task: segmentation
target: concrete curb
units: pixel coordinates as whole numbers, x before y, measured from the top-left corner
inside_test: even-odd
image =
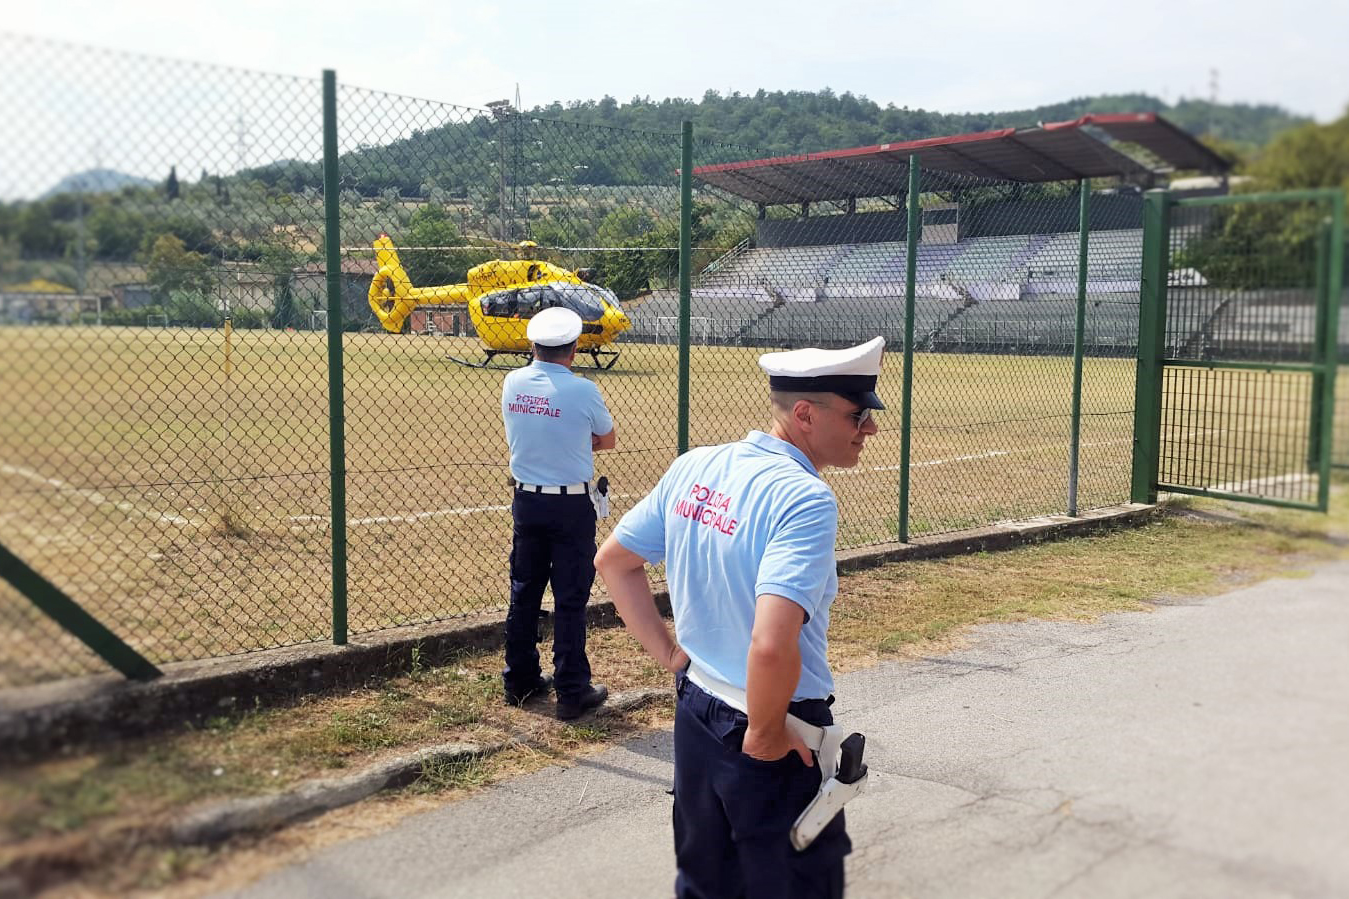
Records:
[[[1079,516],[1055,515],[997,523],[984,527],[929,537],[916,538],[907,544],[891,543],[870,546],[838,553],[837,560],[840,575],[900,561],[909,561],[1007,549],[1029,544],[1085,535],[1108,528],[1142,523],[1160,513],[1163,507],[1159,505],[1130,503],[1082,512]]]
[[[409,671],[414,663],[433,667],[467,650],[499,649],[502,641],[502,612],[354,636],[348,645],[308,644],[216,659],[163,665],[164,677],[150,682],[131,682],[113,673],[0,692],[0,754],[19,760],[119,738],[137,736],[244,708],[289,704],[304,695],[363,684],[369,680]],[[880,544],[846,551],[838,555],[839,573],[849,573],[894,562],[993,550],[1073,536],[1145,520],[1157,512],[1157,506],[1132,504],[1093,510],[1078,517],[1052,516],[917,539],[908,544]],[[610,601],[591,603],[587,616],[591,627],[610,627],[622,624]],[[664,613],[668,616],[668,595],[658,595]]]
[[[221,801],[194,809],[170,825],[169,832],[172,842],[182,845],[217,843],[243,832],[271,829],[357,802],[386,789],[411,784],[428,766],[453,764],[497,752],[512,743],[508,741],[486,746],[456,743],[436,745],[379,762],[359,772],[341,777],[310,780],[282,793]]]
[[[220,842],[242,833],[272,829],[358,802],[386,789],[397,788],[413,783],[430,767],[460,763],[471,759],[490,756],[510,747],[529,744],[527,738],[512,739],[485,745],[458,743],[439,744],[377,762],[359,772],[339,777],[314,779],[277,794],[219,801],[192,809],[169,825],[168,832],[171,842],[182,845],[206,844]],[[618,717],[661,697],[673,698],[673,689],[668,688],[627,691],[613,695],[608,702],[577,721]]]
[[[16,856],[0,877],[0,899],[29,896],[66,878],[89,864],[99,863],[145,846],[184,846],[217,844],[241,835],[270,831],[362,801],[382,791],[406,786],[416,781],[427,769],[487,757],[511,747],[530,744],[529,739],[517,737],[489,744],[444,743],[380,760],[358,772],[338,777],[312,779],[275,794],[214,801],[191,808],[171,820],[122,827],[95,833],[76,833],[36,851]],[[615,718],[660,699],[674,700],[673,688],[629,690],[612,695],[607,702],[575,723]]]

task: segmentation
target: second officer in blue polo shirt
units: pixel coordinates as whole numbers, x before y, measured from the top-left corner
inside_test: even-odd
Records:
[[[725,897],[837,897],[843,895],[843,861],[851,846],[840,811],[801,852],[790,842],[794,822],[818,794],[823,780],[808,745],[786,722],[789,714],[819,728],[830,724],[833,683],[826,652],[830,607],[837,590],[835,547],[839,511],[833,492],[819,475],[823,467],[855,467],[866,440],[878,431],[871,410],[884,408],[875,392],[885,341],[877,339],[842,350],[807,349],[762,355],[759,363],[769,376],[772,425],[737,442],[691,450],[675,461],[652,491],[623,517],[596,557],[596,565],[625,624],[652,656],[676,674],[674,832],[677,867],[675,894],[682,899]],[[664,561],[676,633],[673,639],[656,609],[643,566]]]
[[[616,441],[613,421],[597,385],[570,372],[583,322],[574,311],[556,307],[543,310],[529,320],[526,332],[535,352],[532,363],[505,376],[500,404],[510,453],[510,468],[514,484],[512,507],[513,540],[510,558],[511,594],[506,626],[504,684],[506,700],[516,705],[556,687],[558,719],[573,719],[607,699],[607,688],[593,683],[586,648],[585,609],[595,577],[594,567],[596,514],[589,491],[594,475],[593,450],[614,448]],[[539,610],[543,593],[550,581],[554,598],[553,677],[542,674],[537,646]]]

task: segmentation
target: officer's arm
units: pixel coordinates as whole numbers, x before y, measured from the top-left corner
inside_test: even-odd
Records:
[[[594,561],[595,568],[605,583],[615,607],[623,621],[626,628],[656,660],[672,673],[680,670],[688,664],[688,657],[677,645],[658,610],[646,576],[644,559],[621,544],[611,534],[598,551]]]
[[[810,750],[798,736],[786,727],[788,708],[801,675],[800,633],[805,620],[805,610],[797,603],[776,594],[762,594],[757,598],[755,616],[747,662],[746,704],[749,724],[742,745],[742,752],[762,760],[778,760],[794,749],[808,766],[813,764]]]
[[[592,434],[592,450],[602,450],[613,449],[616,445],[616,429],[611,429],[607,434],[603,435]]]

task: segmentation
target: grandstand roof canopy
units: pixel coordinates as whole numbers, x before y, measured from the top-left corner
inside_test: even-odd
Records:
[[[1015,128],[850,149],[695,167],[693,177],[752,201],[767,205],[842,200],[850,198],[893,195],[906,192],[908,156],[915,154],[924,173],[951,173],[951,187],[958,187],[968,177],[1027,183],[1072,180],[1090,177],[1117,177],[1145,180],[1162,171],[1193,168],[1205,172],[1226,172],[1230,164],[1189,134],[1154,113],[1106,115],[1087,115],[1075,120],[1022,129]],[[1096,131],[1142,148],[1162,164],[1154,169],[1097,136]]]

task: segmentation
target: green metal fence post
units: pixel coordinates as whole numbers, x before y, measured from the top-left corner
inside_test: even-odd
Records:
[[[1156,489],[1160,460],[1160,440],[1163,357],[1166,325],[1166,286],[1169,263],[1169,197],[1165,190],[1150,190],[1145,193],[1143,214],[1142,279],[1140,301],[1136,377],[1134,436],[1131,485],[1131,501],[1138,503],[1156,502]]]
[[[1323,336],[1328,323],[1329,291],[1329,258],[1332,224],[1329,215],[1317,230],[1314,263],[1315,333],[1316,341],[1312,349],[1313,370],[1311,375],[1310,416],[1307,445],[1306,468],[1308,472],[1319,471],[1322,442],[1323,382],[1329,370],[1324,366],[1335,357],[1326,357]]]
[[[691,228],[692,194],[693,134],[692,121],[682,121],[682,144],[680,182],[679,285],[678,427],[677,448],[681,455],[689,449],[690,365],[691,315]]]
[[[1083,178],[1080,182],[1079,235],[1079,249],[1077,299],[1075,318],[1069,474],[1067,515],[1078,516],[1077,494],[1078,490],[1081,420],[1081,399],[1082,389],[1089,233],[1089,203],[1091,187],[1089,179]]]
[[[66,631],[76,637],[111,666],[128,678],[138,680],[149,680],[163,675],[160,670],[113,633],[66,594],[0,544],[0,575]]]
[[[323,162],[326,284],[328,307],[327,329],[329,373],[332,583],[332,628],[334,645],[347,644],[347,584],[345,428],[344,423],[343,334],[336,85],[335,70],[323,70]]]
[[[911,425],[916,269],[919,241],[921,234],[921,212],[919,204],[920,176],[918,157],[912,154],[909,158],[909,170],[907,208],[905,308],[902,393],[898,538],[901,543],[909,542]]]
[[[1321,355],[1325,365],[1325,373],[1321,385],[1322,424],[1319,475],[1318,505],[1322,511],[1328,510],[1331,472],[1334,449],[1335,382],[1338,369],[1338,328],[1340,317],[1340,306],[1344,280],[1345,214],[1345,193],[1337,190],[1331,197],[1332,208],[1326,293],[1326,326],[1323,330],[1323,346]]]

